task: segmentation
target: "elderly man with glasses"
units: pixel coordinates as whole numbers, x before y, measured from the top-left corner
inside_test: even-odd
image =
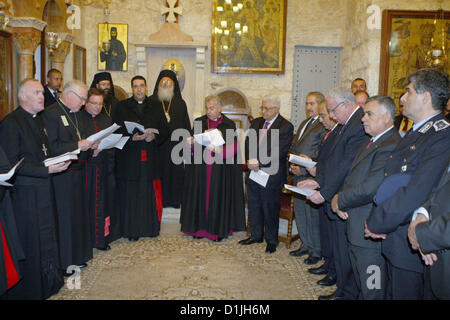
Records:
[[[77,161],[73,161],[67,171],[53,177],[55,192],[59,231],[61,266],[68,276],[67,268],[72,265],[76,265],[81,268],[86,267],[86,262],[92,258],[93,251],[91,243],[91,237],[89,213],[87,205],[85,185],[85,180],[82,169],[93,150],[97,148],[98,144],[87,140],[84,131],[85,125],[81,119],[79,111],[86,102],[88,93],[86,85],[78,81],[70,81],[64,87],[60,99],[44,110],[43,116],[50,147],[50,156],[54,157],[77,149],[81,151]]]
[[[366,134],[361,120],[364,115],[363,110],[356,104],[355,97],[349,89],[345,88],[333,88],[327,95],[326,99],[329,112],[331,117],[341,125],[336,140],[330,150],[328,158],[322,163],[317,164],[323,168],[318,173],[315,179],[305,180],[298,183],[297,187],[308,187],[314,189],[318,189],[315,193],[307,198],[312,202],[316,204],[325,203],[327,216],[332,220],[332,235],[333,251],[336,268],[337,278],[337,290],[331,295],[318,297],[322,300],[349,299],[356,299],[359,293],[357,287],[349,256],[347,239],[345,233],[346,225],[346,221],[340,219],[336,214],[332,212],[330,206],[332,199],[342,186],[360,147],[368,142],[369,138]]]
[[[251,236],[238,242],[242,245],[248,245],[256,243],[262,243],[265,238],[267,244],[266,249],[266,253],[274,253],[278,244],[278,236],[280,201],[282,188],[287,179],[287,168],[286,163],[287,155],[293,136],[293,125],[287,120],[279,114],[280,104],[280,98],[277,96],[265,96],[262,101],[261,111],[263,116],[255,119],[251,122],[250,133],[245,142],[247,166],[251,173],[248,182],[248,197],[249,215]],[[265,185],[259,184],[251,178],[257,175],[269,175]]]

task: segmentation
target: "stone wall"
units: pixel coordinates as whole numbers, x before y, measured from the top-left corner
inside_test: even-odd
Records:
[[[258,116],[262,96],[272,90],[281,94],[282,107],[280,112],[286,117],[290,118],[294,47],[297,45],[343,47],[341,70],[341,84],[348,87],[355,76],[367,79],[369,94],[373,95],[378,93],[381,30],[368,30],[366,22],[369,15],[366,11],[369,5],[377,5],[382,9],[427,10],[436,10],[442,5],[445,10],[450,10],[450,1],[418,0],[288,0],[285,69],[285,74],[281,75],[216,74],[211,72],[211,52],[209,47],[206,56],[206,95],[227,87],[237,87],[246,94],[253,116]],[[112,72],[114,82],[130,92],[130,80],[136,73],[137,68],[135,48],[133,44],[146,42],[149,35],[159,30],[163,20],[159,10],[164,0],[114,0],[110,8],[111,13],[108,19],[109,23],[125,23],[129,25],[128,72]],[[211,47],[211,0],[179,0],[184,9],[179,23],[182,30],[193,37],[195,42],[204,43]],[[97,24],[106,21],[101,6],[82,7],[82,31],[74,34],[76,44],[87,48],[87,79],[88,85],[97,71]],[[149,92],[153,91],[154,83],[148,83]],[[201,113],[198,108],[195,113]]]

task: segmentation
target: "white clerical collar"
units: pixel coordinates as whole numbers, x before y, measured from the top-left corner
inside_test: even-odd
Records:
[[[352,113],[348,118],[344,125],[346,125],[352,117],[356,112],[359,108],[360,110],[360,108],[358,105],[356,109],[355,107],[355,109]]]
[[[437,113],[417,123],[414,123],[412,127],[412,130],[415,131],[418,129],[424,124],[432,118],[436,116],[436,115],[440,113]]]
[[[381,133],[379,134],[375,137],[373,137],[371,138],[372,142],[374,142],[380,138],[386,133],[394,127],[393,125]]]

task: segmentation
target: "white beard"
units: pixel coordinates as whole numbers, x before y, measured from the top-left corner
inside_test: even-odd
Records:
[[[174,94],[174,88],[160,88],[162,87],[158,88],[158,99],[161,101],[170,101],[172,98]]]

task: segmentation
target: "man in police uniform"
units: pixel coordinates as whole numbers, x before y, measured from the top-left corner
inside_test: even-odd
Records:
[[[447,100],[450,96],[448,75],[440,71],[432,69],[422,69],[409,76],[409,83],[406,89],[406,94],[401,98],[404,105],[404,115],[413,120],[414,124],[412,128],[397,146],[388,160],[385,167],[385,181],[380,186],[375,199],[377,205],[372,211],[366,223],[366,236],[384,239],[382,243],[382,252],[387,260],[388,277],[390,286],[387,295],[387,299],[423,299],[423,276],[424,266],[418,253],[410,248],[407,238],[408,227],[413,213],[428,197],[432,190],[439,180],[450,154],[450,124],[446,121],[442,112]],[[383,194],[387,199],[381,203],[380,199]],[[399,188],[391,189],[396,183]],[[388,185],[387,180],[392,180]]]

